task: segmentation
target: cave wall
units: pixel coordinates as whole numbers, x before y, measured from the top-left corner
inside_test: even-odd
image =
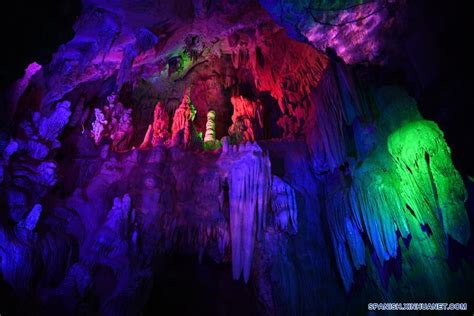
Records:
[[[223,280],[223,302],[234,296],[253,307],[248,312],[272,315],[365,312],[367,301],[472,301],[468,290],[472,275],[470,223],[473,219],[468,197],[469,185],[452,163],[451,152],[438,125],[420,114],[416,100],[402,87],[378,78],[372,64],[386,65],[396,52],[382,53],[395,45],[385,34],[397,29],[390,3],[322,3],[320,8],[296,16],[304,7],[299,2],[287,2],[285,9],[269,1],[241,1],[116,2],[86,1],[74,27],[75,37],[60,47],[49,64],[31,64],[22,78],[8,90],[0,148],[1,215],[0,224],[2,292],[13,292],[10,307],[17,313],[94,313],[116,315],[132,315],[157,308],[153,301],[167,283],[167,270],[197,268],[195,284]],[[223,303],[199,305],[210,313],[219,313]],[[211,296],[219,286],[206,284],[203,288]],[[295,13],[276,17],[280,9]],[[350,20],[368,15],[355,25]],[[196,261],[183,265],[182,257]],[[232,275],[236,289],[227,281]]]

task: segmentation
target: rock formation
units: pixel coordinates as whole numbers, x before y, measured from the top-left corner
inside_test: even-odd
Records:
[[[95,116],[95,120],[92,124],[92,130],[91,132],[93,137],[96,144],[97,145],[99,144],[101,139],[102,139],[103,133],[106,128],[106,126],[108,122],[105,118],[104,114],[100,109],[96,108],[97,109],[94,109]]]
[[[238,143],[249,141],[254,142],[258,138],[262,138],[263,122],[263,107],[261,103],[248,100],[241,96],[239,97],[231,97],[231,103],[233,104],[234,110],[232,117],[233,124],[229,128],[229,135],[236,140],[234,141]]]
[[[171,130],[172,134],[171,138],[174,145],[180,145],[189,146],[195,133],[193,123],[196,114],[196,110],[193,105],[190,98],[190,93],[189,89],[186,89],[185,94],[181,103],[176,110],[173,117],[173,122]]]
[[[31,66],[23,78],[7,92],[11,96],[5,117],[12,121],[0,130],[0,290],[14,297],[12,314],[111,315],[133,315],[159,312],[172,305],[176,314],[297,315],[367,313],[367,302],[469,302],[473,273],[470,200],[467,193],[473,187],[459,171],[441,126],[421,115],[413,91],[392,84],[401,80],[384,67],[384,60],[395,56],[398,50],[381,39],[390,30],[399,35],[398,10],[406,6],[392,2],[323,2],[318,6],[297,1],[96,1],[86,1],[75,25],[74,38],[60,47],[48,65]]]
[[[107,97],[108,104],[104,106],[103,110],[98,108],[94,109],[95,119],[92,124],[91,136],[93,137],[96,144],[99,144],[102,138],[109,138],[112,142],[112,149],[118,151],[129,149],[129,144],[134,133],[134,128],[132,122],[132,109],[126,109],[118,100],[118,96],[114,93]]]
[[[266,225],[267,209],[269,201],[270,183],[271,183],[270,172],[270,162],[267,156],[256,143],[248,142],[239,146],[238,150],[222,153],[220,165],[225,163],[228,174],[229,195],[230,229],[232,245],[232,253],[233,275],[234,279],[239,279],[242,273],[245,283],[249,278],[253,255],[254,244],[258,235],[262,235]]]
[[[213,142],[216,140],[215,129],[215,118],[216,114],[215,111],[212,110],[207,113],[207,115],[206,130],[204,138],[204,142]]]
[[[169,118],[167,113],[159,101],[155,106],[154,115],[154,119],[152,127],[153,131],[153,137],[151,141],[152,146],[155,146],[166,141],[169,137]]]

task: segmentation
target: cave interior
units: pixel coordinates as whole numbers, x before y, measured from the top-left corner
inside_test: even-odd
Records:
[[[0,315],[326,315],[367,314],[368,303],[407,302],[461,302],[457,309],[471,309],[474,303],[471,286],[474,281],[474,243],[470,233],[474,218],[473,195],[472,117],[466,110],[472,106],[472,50],[461,33],[470,31],[468,12],[443,2],[399,0],[340,0],[336,1],[270,0],[176,0],[72,0],[30,4],[19,1],[12,10],[2,10],[2,36],[9,44],[1,61],[0,93]]]

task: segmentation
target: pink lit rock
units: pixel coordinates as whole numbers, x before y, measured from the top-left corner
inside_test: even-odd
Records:
[[[155,107],[153,125],[152,124],[153,136],[151,142],[152,146],[157,146],[157,145],[165,142],[169,137],[169,118],[168,114],[165,109],[159,101]]]
[[[252,101],[240,96],[238,97],[231,97],[231,102],[234,108],[232,119],[233,124],[229,128],[229,135],[235,139],[239,143],[248,141],[253,142],[255,141],[256,137],[261,138],[263,133],[263,104],[259,101]]]
[[[190,143],[193,131],[192,122],[194,119],[194,114],[191,108],[192,104],[190,99],[189,90],[187,89],[183,98],[182,102],[176,110],[173,117],[172,132],[172,139],[173,145],[177,145],[182,144],[188,146]]]

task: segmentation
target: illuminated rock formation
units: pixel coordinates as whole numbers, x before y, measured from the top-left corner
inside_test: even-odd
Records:
[[[297,212],[296,200],[294,191],[292,187],[278,177],[273,175],[272,179],[271,200],[272,212],[273,210],[276,222],[276,226],[281,229],[285,231],[292,232],[296,233],[298,229]]]
[[[254,246],[257,236],[261,235],[266,226],[267,206],[268,208],[271,178],[270,177],[270,163],[268,157],[256,143],[247,142],[245,145],[239,145],[239,151],[223,153],[220,164],[230,163],[230,166],[223,167],[228,171],[229,198],[230,228],[232,247],[232,259],[233,275],[234,279],[239,279],[242,273],[244,281],[248,282],[253,256]]]
[[[95,116],[95,120],[92,124],[92,130],[91,132],[93,137],[96,144],[99,144],[102,137],[102,135],[108,122],[109,121],[105,120],[105,116],[101,110],[97,108],[95,109],[94,110]]]
[[[119,151],[129,149],[129,144],[134,133],[134,128],[132,122],[132,109],[127,109],[118,101],[118,97],[116,94],[112,94],[107,97],[108,104],[104,106],[103,111],[98,108],[94,109],[95,119],[92,124],[91,136],[94,138],[96,145],[100,143],[101,139],[104,137],[108,138],[112,140],[112,150]]]
[[[175,314],[302,315],[367,313],[367,302],[471,301],[469,290],[474,279],[468,191],[473,187],[456,168],[458,156],[450,154],[453,136],[440,130],[447,123],[422,116],[432,100],[423,98],[418,86],[435,90],[438,83],[411,85],[400,70],[410,68],[416,78],[424,73],[405,55],[387,69],[384,63],[399,51],[406,29],[399,29],[406,2],[322,1],[318,6],[297,0],[227,1],[116,1],[86,0],[74,28],[74,36],[54,54],[49,64],[28,67],[24,78],[6,92],[8,102],[0,131],[0,306],[5,292],[15,299],[15,310],[0,310],[2,314],[133,315],[161,312],[171,306]],[[387,47],[382,39],[387,32],[397,38]]]
[[[261,102],[257,102],[251,101],[240,96],[241,97],[232,97],[231,102],[234,108],[232,119],[233,124],[229,128],[229,135],[234,138],[236,143],[240,143],[248,141],[253,142],[255,141],[256,137],[260,138],[262,137],[263,121],[263,107]]]
[[[165,141],[169,138],[169,118],[167,113],[159,101],[155,106],[154,115],[154,119],[152,127],[153,129],[153,137],[151,143],[153,147]]]
[[[408,203],[421,224],[428,224],[435,235],[438,230],[437,226],[446,233],[459,242],[465,244],[469,238],[469,223],[464,206],[466,198],[466,191],[462,180],[458,172],[453,166],[450,156],[450,150],[443,138],[443,134],[434,122],[426,121],[414,121],[403,126],[392,133],[388,139],[388,149],[396,165],[396,171],[400,180],[401,197]],[[441,235],[437,237],[441,243],[444,239]]]
[[[169,138],[169,119],[168,115],[166,111],[162,106],[160,100],[155,106],[153,117],[153,123],[149,125],[144,138],[139,148],[144,149],[150,146],[154,147],[161,144],[162,146]]]
[[[191,101],[190,96],[190,91],[187,89],[181,103],[174,113],[172,127],[172,134],[171,138],[174,145],[178,145],[182,144],[188,146],[190,143],[194,133],[194,128],[192,124],[196,115],[196,111]]]
[[[26,229],[32,231],[35,229],[36,225],[38,222],[42,211],[42,207],[40,204],[36,204],[24,220],[19,223],[18,226]]]
[[[204,142],[213,142],[216,140],[215,129],[215,118],[216,114],[215,111],[211,110],[212,111],[209,111],[207,115],[206,130],[204,138]]]
[[[125,150],[129,148],[129,144],[134,132],[134,128],[132,124],[132,119],[131,115],[132,109],[125,109],[121,115],[118,121],[111,132],[110,138],[112,139],[112,149],[120,151]]]

